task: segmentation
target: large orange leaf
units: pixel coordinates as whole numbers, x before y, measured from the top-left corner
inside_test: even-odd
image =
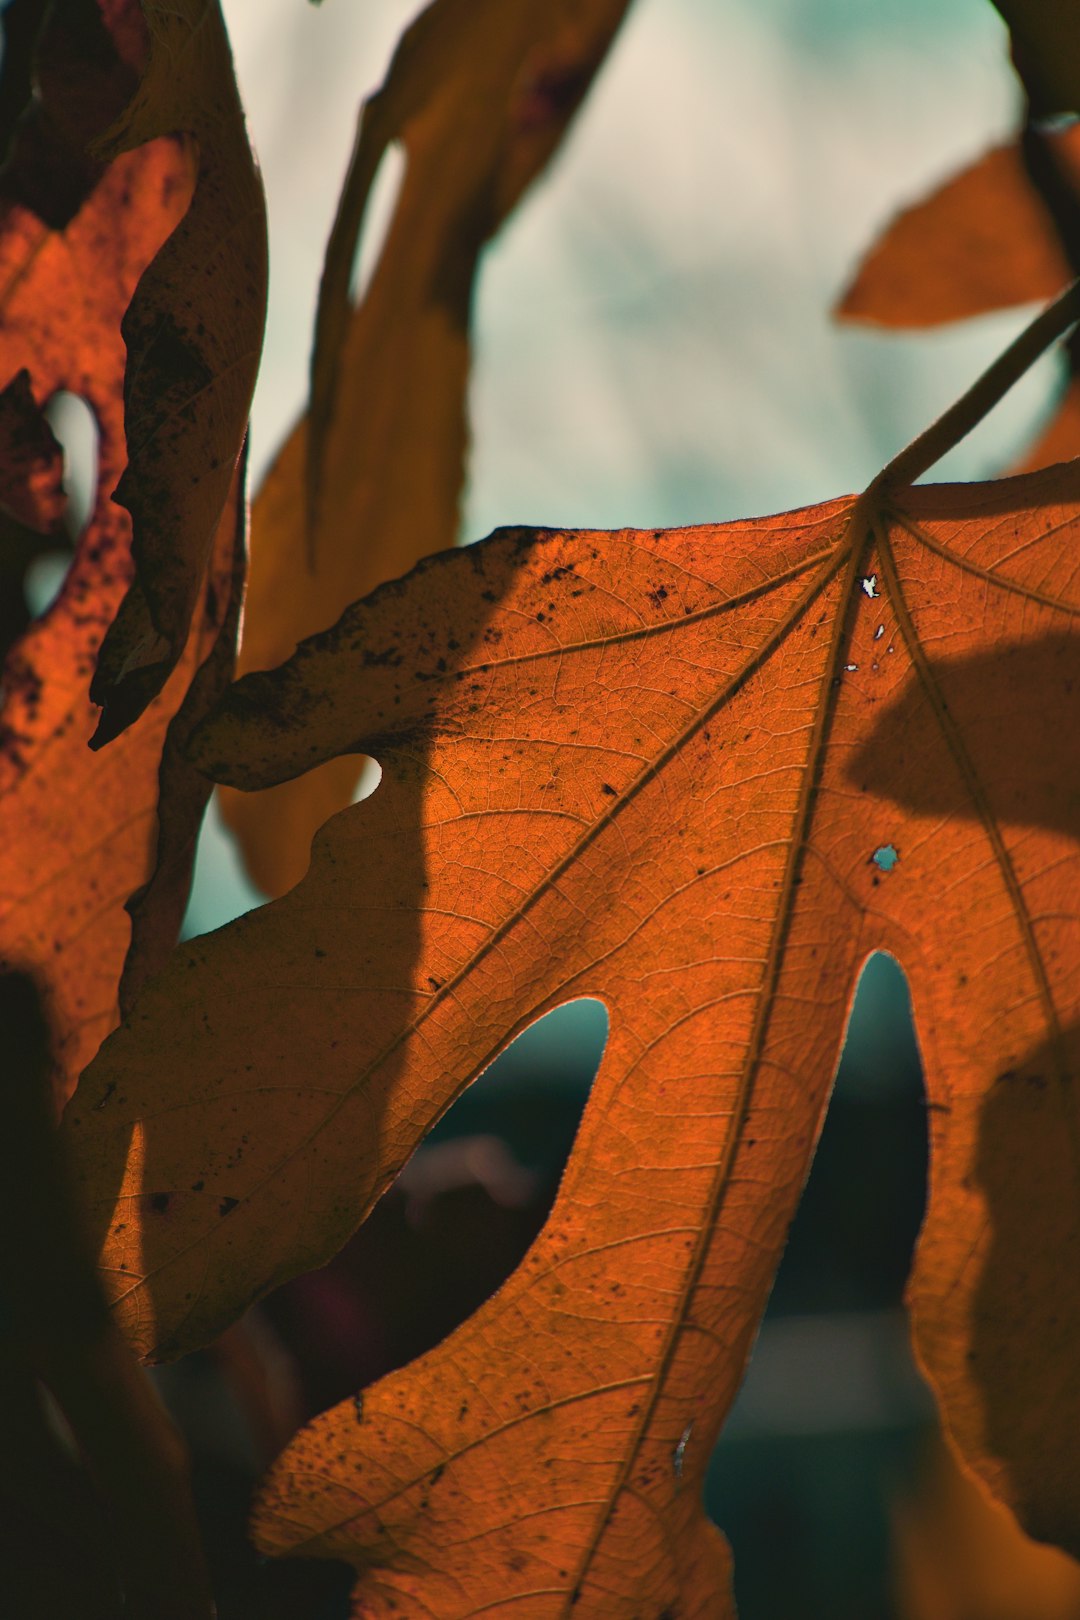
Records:
[[[265,207],[235,84],[228,42],[218,0],[119,0],[101,0],[101,10],[114,33],[130,25],[130,13],[141,8],[148,33],[148,57],[134,94],[116,124],[92,148],[96,154],[112,158],[161,137],[185,133],[196,158],[191,206],[142,276],[122,321],[128,360],[124,383],[125,427],[130,458],[114,497],[132,515],[135,574],[100,650],[91,694],[105,708],[94,744],[100,746],[129,724],[159,690],[182,655],[246,430],[264,326],[267,277]]]
[[[48,992],[50,1019],[57,1033],[58,1096],[63,1099],[117,1016],[118,984],[129,948],[131,928],[124,902],[155,873],[159,776],[166,731],[197,669],[228,628],[237,509],[224,517],[207,587],[181,665],[149,713],[104,759],[87,749],[98,717],[88,693],[96,650],[132,574],[128,515],[110,499],[125,464],[122,387],[125,357],[119,322],[137,279],[186,210],[193,177],[187,144],[165,138],[115,161],[64,230],[52,230],[30,209],[8,200],[0,218],[0,378],[26,369],[38,405],[63,388],[88,402],[100,433],[94,508],[57,601],[11,649],[3,671],[3,706],[0,712],[0,791],[5,835],[0,851],[0,960],[35,971]],[[206,795],[203,787],[174,824],[162,843],[155,889],[143,899],[141,935],[130,967],[137,980],[173,944],[187,875],[182,854]],[[208,704],[202,686],[187,711],[188,722]],[[214,690],[228,677],[218,662]]]
[[[1070,466],[996,484],[903,489],[926,461],[920,444],[863,496],[745,524],[664,532],[501,532],[479,547],[438,556],[356,606],[277,671],[245,677],[193,739],[194,755],[213,776],[256,789],[358,747],[382,761],[381,788],[322,829],[307,877],[284,898],[180,949],[85,1076],[69,1119],[72,1142],[119,1318],[144,1356],[171,1355],[206,1340],[265,1289],[332,1254],[400,1167],[426,1129],[523,1026],[572,996],[597,996],[611,1009],[611,1036],[554,1209],[540,1238],[506,1286],[442,1346],[305,1430],[274,1469],[257,1521],[265,1548],[350,1557],[364,1573],[365,1612],[698,1615],[727,1613],[727,1560],[699,1505],[704,1466],[739,1379],[819,1129],[858,965],[876,947],[900,956],[911,982],[933,1113],[932,1201],[914,1286],[919,1344],[960,1445],[1035,1532],[1080,1547],[1079,1393],[1073,1375],[1080,1328],[1073,1065],[1080,1008],[1076,786],[1061,749],[1080,690],[1080,471]]]
[[[478,256],[561,140],[628,6],[623,0],[435,0],[403,37],[383,87],[366,103],[326,262],[316,339],[311,410],[285,442],[253,506],[252,561],[240,669],[270,668],[287,658],[301,639],[333,623],[348,603],[455,540],[465,455],[470,313]],[[361,761],[346,757],[257,796],[223,793],[223,816],[237,835],[253,878],[269,894],[281,893],[303,876],[315,830],[355,794]],[[389,234],[368,290],[355,309],[348,298],[352,261],[372,182],[388,146],[400,139],[408,163]],[[305,467],[321,490],[316,510],[305,501]]]

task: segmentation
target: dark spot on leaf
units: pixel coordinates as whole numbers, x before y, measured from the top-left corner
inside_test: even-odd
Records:
[[[219,1205],[219,1217],[228,1216],[237,1205],[239,1201],[235,1198],[231,1197],[223,1197]]]

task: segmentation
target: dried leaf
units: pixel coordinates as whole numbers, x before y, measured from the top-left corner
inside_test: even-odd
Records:
[[[470,309],[478,255],[559,144],[627,8],[625,0],[436,0],[403,37],[384,85],[365,105],[324,273],[314,359],[311,415],[296,425],[255,501],[252,561],[240,669],[270,668],[290,656],[299,640],[333,623],[347,604],[455,539],[464,466]],[[297,780],[256,796],[223,795],[223,814],[237,834],[254,881],[267,893],[280,894],[303,876],[317,827],[353,799],[361,761],[339,758]],[[389,145],[400,139],[408,162],[391,229],[369,289],[357,309],[350,305],[349,284],[356,244],[373,178]],[[305,461],[321,495],[305,509]]]
[[[217,529],[205,586],[205,596],[192,627],[193,650],[203,661],[195,668],[183,700],[167,726],[158,775],[158,833],[153,866],[148,882],[125,901],[131,920],[131,940],[119,989],[120,1011],[128,1011],[146,980],[164,966],[179,935],[190,890],[198,833],[212,789],[212,783],[186,759],[186,745],[196,725],[211,711],[232,679],[246,568],[246,453],[234,472],[232,489]],[[193,666],[188,653],[180,666],[186,676]]]
[[[152,876],[160,760],[166,731],[226,614],[232,550],[224,541],[214,565],[214,596],[201,603],[183,661],[166,691],[106,761],[86,748],[98,717],[88,694],[95,652],[132,574],[128,515],[110,499],[125,461],[122,391],[125,357],[119,321],[141,273],[186,210],[193,179],[189,145],[165,138],[117,160],[65,230],[55,232],[25,207],[8,202],[0,217],[0,376],[27,368],[38,405],[63,388],[86,400],[99,430],[98,481],[93,510],[58,599],[11,650],[3,670],[3,707],[0,711],[0,785],[5,837],[0,853],[0,960],[36,971],[49,997],[49,1016],[57,1032],[57,1095],[61,1102],[117,1016],[117,987],[130,941],[125,901]]]
[[[866,256],[834,312],[839,318],[865,321],[888,327],[924,328],[1054,296],[1069,282],[1072,273],[1052,214],[1032,184],[1017,141],[994,149],[938,187],[929,197],[900,212]],[[1080,195],[1080,126],[1045,137],[1049,155],[1063,178]]]
[[[94,743],[99,747],[133,722],[163,685],[182,654],[245,433],[260,351],[266,302],[266,226],[262,190],[249,145],[218,0],[142,0],[150,53],[134,95],[119,121],[95,149],[111,158],[162,136],[184,131],[198,156],[191,207],[141,278],[121,328],[128,353],[124,398],[129,461],[114,495],[132,515],[136,576],[100,649],[92,696],[105,709]],[[109,11],[131,12],[130,0],[120,0]]]
[[[1076,1620],[1080,1613],[1080,1568],[1064,1554],[1026,1538],[1009,1512],[993,1502],[962,1469],[941,1437],[936,1435],[920,1466],[917,1493],[903,1495],[893,1509],[893,1526],[897,1573],[896,1585],[900,1620]]]
[[[1014,60],[1036,111],[1040,116],[1080,111],[1080,13],[1072,0],[993,0],[1010,30]]]
[[[926,200],[902,212],[870,251],[834,312],[839,319],[861,320],[889,327],[925,328],[1054,295],[1080,271],[1080,124],[1062,132],[1043,134],[1030,127],[1012,144],[995,149],[943,185]],[[1068,369],[1044,430],[1011,471],[1033,471],[1080,453],[1080,390],[1077,383],[1080,348],[1075,337],[1066,346]]]
[[[192,743],[210,774],[256,789],[358,747],[382,761],[381,788],[320,832],[308,875],[287,897],[179,950],[83,1079],[70,1126],[121,1321],[144,1355],[175,1354],[210,1338],[253,1297],[333,1253],[451,1101],[529,1021],[573,996],[598,996],[611,1010],[611,1037],[554,1210],[538,1242],[500,1293],[438,1349],[367,1393],[304,1431],[273,1473],[257,1521],[263,1547],[353,1558],[373,1612],[528,1610],[579,1597],[582,1614],[726,1613],[727,1561],[699,1506],[704,1466],[739,1379],[816,1139],[858,965],[876,947],[897,953],[910,977],[934,1113],[933,1197],[915,1287],[921,1350],[966,1452],[1037,1533],[1080,1543],[1074,1347],[1080,1335],[1071,1062],[1080,1001],[1075,965],[1077,790],[1059,747],[1079,698],[1080,473],[1067,467],[998,484],[876,492],[755,523],[645,534],[502,532],[481,546],[435,558],[353,608],[279,670],[241,680]]]
[[[0,393],[0,508],[40,534],[55,532],[61,525],[66,507],[66,498],[62,483],[63,467],[62,450],[33,397],[28,372],[24,367]]]

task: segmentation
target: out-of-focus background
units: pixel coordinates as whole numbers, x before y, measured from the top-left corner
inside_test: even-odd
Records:
[[[828,312],[860,254],[893,211],[1014,128],[1019,104],[1002,25],[987,0],[638,0],[559,160],[485,257],[477,301],[472,455],[461,535],[469,542],[501,523],[660,526],[777,511],[859,488],[972,379],[1028,317],[1024,311],[922,336],[883,336],[830,324]],[[1030,1577],[1010,1608],[1007,1549],[937,1450],[931,1401],[910,1359],[900,1299],[925,1194],[926,1132],[916,1044],[900,970],[880,956],[864,972],[826,1131],[744,1388],[710,1470],[706,1504],[733,1544],[741,1620],[1021,1620],[1080,1613],[1070,1568],[1057,1571],[1064,1607],[1038,1609]],[[604,1043],[604,1009],[580,1003],[530,1030],[452,1111],[339,1262],[271,1299],[254,1331],[301,1412],[313,1412],[430,1345],[500,1282],[542,1223]],[[418,0],[224,0],[241,86],[269,197],[272,269],[269,330],[252,431],[254,483],[302,407],[318,271],[361,97],[377,85]],[[230,1541],[253,1446],[228,1404],[213,1405],[227,1356],[162,1378],[197,1432],[204,1506],[219,1567],[222,1620],[243,1614],[251,1572]],[[1001,469],[1032,432],[1049,401],[1054,361],[1045,362],[935,475],[972,479]],[[202,842],[186,931],[203,933],[258,902],[213,814]],[[346,1578],[331,1571],[304,1611],[313,1619],[341,1614]],[[367,261],[392,202],[393,170],[386,170],[368,228]],[[1000,1570],[978,1592],[964,1560]]]

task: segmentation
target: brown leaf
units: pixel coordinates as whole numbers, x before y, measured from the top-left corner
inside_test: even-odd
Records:
[[[67,503],[62,484],[63,454],[33,396],[27,370],[20,371],[0,394],[0,660],[4,659],[12,645],[25,633],[31,618],[26,586],[32,563],[64,543],[51,537],[62,524]]]
[[[32,394],[29,373],[24,367],[0,393],[0,508],[27,526],[41,533],[54,533],[62,523],[66,507],[66,498],[63,486],[63,453]]]
[[[1025,1538],[1009,1511],[991,1502],[984,1491],[966,1475],[941,1437],[936,1435],[919,1468],[918,1492],[904,1495],[893,1510],[899,1620],[1077,1620],[1080,1615],[1080,1568],[1063,1553]]]
[[[900,212],[864,259],[835,311],[838,318],[867,321],[887,327],[924,328],[1054,296],[1069,282],[1072,273],[1053,216],[1031,182],[1018,141],[995,148],[943,184],[927,198]],[[1080,194],[1080,126],[1044,138],[1052,161],[1075,194]]]
[[[333,623],[347,604],[455,539],[465,454],[470,311],[478,254],[559,144],[627,8],[625,0],[435,0],[403,37],[384,85],[362,108],[357,141],[327,255],[317,327],[310,414],[290,434],[254,504],[251,574],[240,669],[270,668],[290,656],[299,640]],[[303,876],[316,829],[353,799],[361,761],[345,757],[258,796],[223,793],[224,818],[238,835],[253,880],[267,893],[280,894]],[[354,310],[348,283],[372,180],[389,145],[400,139],[408,161],[390,232],[368,291]],[[321,496],[305,508],[305,462]]]
[[[67,1162],[53,1122],[49,1084],[49,1032],[36,985],[27,974],[0,972],[0,1023],[6,1056],[5,1131],[0,1146],[0,1225],[18,1237],[0,1250],[0,1279],[6,1311],[5,1338],[14,1337],[57,1404],[107,1506],[109,1526],[124,1590],[123,1614],[133,1620],[215,1620],[190,1491],[190,1466],[182,1438],[111,1318],[70,1183]],[[30,1612],[44,1615],[44,1611],[35,1600]]]
[[[105,708],[94,744],[99,747],[129,725],[161,688],[182,655],[245,432],[260,351],[266,302],[266,227],[262,189],[249,146],[218,0],[142,0],[150,52],[134,94],[119,121],[94,150],[110,158],[181,130],[197,155],[192,204],[144,274],[124,316],[122,331],[129,359],[124,382],[125,427],[130,457],[114,497],[132,516],[136,574],[100,649],[91,695]],[[127,16],[131,0],[115,0],[106,10]]]
[[[1014,59],[1036,112],[1039,116],[1080,111],[1080,13],[1072,0],[993,0],[1011,32]]]
[[[146,980],[164,966],[180,932],[189,893],[198,834],[213,785],[186,757],[187,742],[196,726],[211,711],[233,678],[237,637],[246,568],[246,451],[235,469],[230,496],[218,526],[207,575],[204,599],[192,628],[193,651],[203,660],[191,676],[190,684],[165,734],[158,776],[157,842],[150,880],[125,902],[131,918],[131,940],[119,989],[120,1011],[128,1011]],[[188,653],[180,666],[186,675],[193,665]]]
[[[57,1100],[69,1095],[77,1076],[117,1017],[117,986],[129,947],[130,924],[124,904],[153,874],[159,765],[167,729],[226,612],[232,548],[222,549],[214,564],[215,599],[202,602],[182,664],[160,699],[106,760],[86,748],[98,717],[88,694],[95,652],[131,576],[130,522],[111,497],[125,460],[122,390],[125,356],[119,322],[137,279],[188,206],[193,177],[189,145],[165,138],[117,160],[64,231],[53,231],[27,208],[8,202],[0,217],[0,376],[28,368],[37,404],[64,388],[83,398],[92,409],[99,433],[98,478],[93,510],[58,599],[11,650],[4,668],[0,737],[0,788],[5,836],[0,852],[0,960],[34,969],[43,982],[57,1039]],[[174,862],[170,906],[175,913],[179,874]]]
[[[308,875],[287,897],[181,949],[83,1079],[70,1124],[121,1322],[145,1355],[174,1354],[205,1340],[281,1278],[324,1262],[372,1205],[428,1127],[523,1026],[571,997],[596,996],[611,1010],[611,1036],[554,1209],[538,1241],[502,1291],[440,1347],[409,1367],[305,1430],[272,1474],[257,1521],[263,1548],[353,1558],[372,1612],[529,1611],[578,1600],[581,1614],[727,1613],[727,1559],[699,1504],[704,1466],[739,1379],[816,1139],[858,966],[872,948],[891,949],[908,969],[935,1128],[932,1203],[914,1287],[921,1348],[965,1451],[1036,1532],[1080,1545],[1075,1346],[1080,1338],[1071,1029],[1076,1025],[1077,789],[1061,749],[1080,693],[1079,471],[1067,467],[999,484],[875,491],[769,520],[671,532],[502,532],[481,546],[436,557],[352,609],[276,671],[241,680],[192,743],[210,773],[257,789],[343,751],[367,749],[384,767],[375,796],[322,829]]]

